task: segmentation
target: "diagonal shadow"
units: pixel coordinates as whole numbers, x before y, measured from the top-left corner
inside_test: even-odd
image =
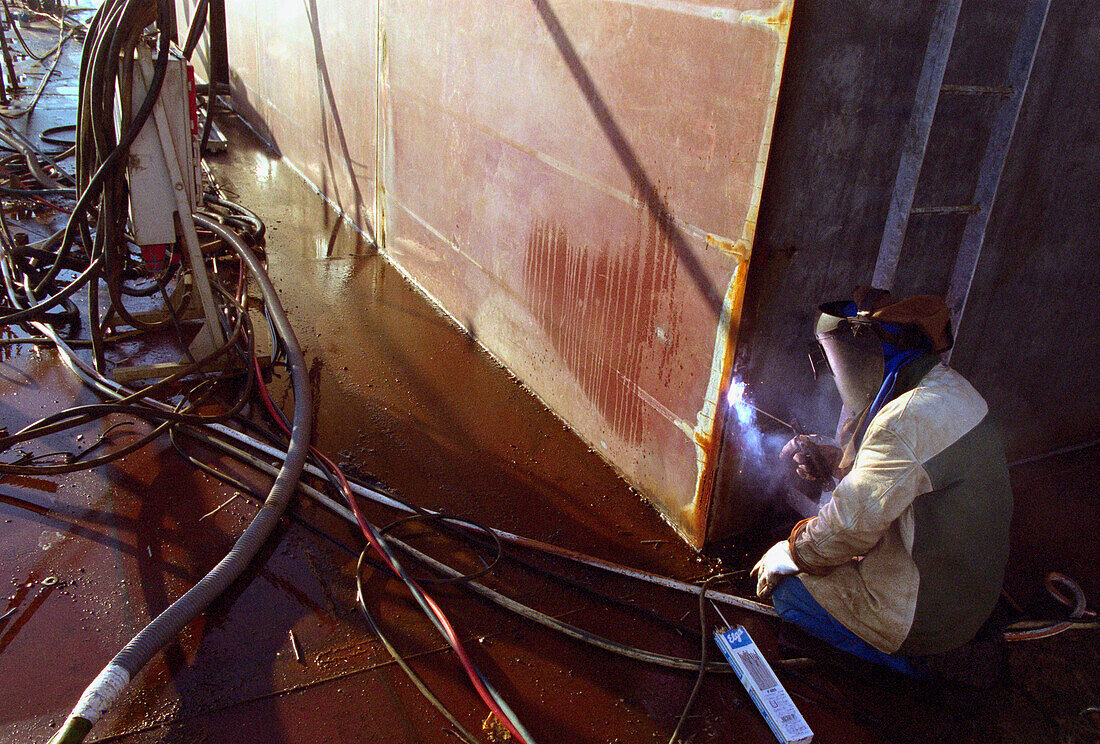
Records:
[[[643,166],[603,98],[548,0],[532,0],[561,55],[609,142],[612,146],[647,208],[710,309],[720,318],[724,293],[719,293],[709,278],[681,231],[677,229],[671,212],[647,174]]]
[[[304,0],[306,13],[313,41],[316,66],[324,96],[321,107],[322,120],[325,117],[326,108],[330,112],[336,131],[338,143],[354,196],[355,222],[362,226],[371,242],[377,245],[377,241],[373,226],[364,214],[364,201],[353,166],[354,162],[351,156],[337,102],[333,90],[327,64],[319,23],[316,0]],[[322,134],[327,165],[335,173],[331,144],[326,123],[322,121]],[[339,202],[338,185],[334,178],[333,187],[337,189],[336,196]]]

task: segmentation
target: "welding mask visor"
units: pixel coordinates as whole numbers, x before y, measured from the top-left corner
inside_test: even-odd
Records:
[[[885,359],[883,345],[868,313],[857,313],[855,303],[841,301],[822,304],[815,328],[815,335],[832,372],[835,384],[847,410],[853,413],[861,411],[872,402],[882,386],[885,374]]]

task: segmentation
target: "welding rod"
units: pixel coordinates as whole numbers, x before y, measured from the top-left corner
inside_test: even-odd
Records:
[[[790,429],[797,434],[803,433],[794,424],[783,420],[774,415],[763,410],[747,400],[742,400],[757,412]]]
[[[289,629],[289,638],[295,658],[299,663],[303,663],[303,657],[300,645],[293,629]]]

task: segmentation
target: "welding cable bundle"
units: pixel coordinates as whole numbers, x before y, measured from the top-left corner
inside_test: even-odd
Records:
[[[71,208],[59,208],[71,212],[64,229],[36,243],[17,246],[6,228],[4,232],[5,260],[16,286],[9,286],[0,311],[0,322],[10,324],[49,319],[47,314],[60,305],[71,311],[70,297],[87,286],[89,293],[90,336],[99,370],[103,365],[103,332],[112,318],[120,318],[135,328],[148,331],[149,323],[135,319],[124,304],[124,297],[161,291],[166,278],[158,277],[151,287],[139,289],[127,284],[144,275],[129,253],[130,245],[124,236],[127,215],[124,166],[129,148],[151,114],[164,77],[169,47],[169,4],[166,0],[156,3],[128,0],[102,4],[89,24],[82,55],[75,148],[76,168],[75,178],[7,126],[0,133],[0,138],[22,154],[30,172],[42,187],[28,193],[35,196],[79,197]],[[149,93],[131,117],[120,138],[116,136],[114,118],[115,89],[120,75],[130,74],[128,69],[119,70],[122,54],[130,58],[152,16],[161,32]],[[98,292],[100,280],[106,284],[112,302],[100,319]],[[62,272],[77,273],[76,277],[62,283]],[[70,327],[69,336],[76,336],[78,328]]]
[[[2,473],[48,475],[91,468],[116,460],[167,432],[187,428],[192,432],[232,418],[246,405],[257,369],[253,332],[243,305],[246,280],[242,267],[235,292],[214,281],[221,305],[219,319],[229,340],[212,354],[139,391],[129,390],[104,377],[105,346],[119,337],[110,330],[124,324],[138,332],[159,330],[180,319],[165,290],[184,265],[176,262],[143,288],[134,283],[145,278],[126,234],[128,206],[124,165],[130,144],[147,121],[163,83],[169,46],[168,3],[124,0],[104,4],[90,22],[82,55],[74,179],[34,148],[9,129],[5,138],[26,162],[28,170],[44,188],[25,190],[35,196],[76,197],[64,229],[37,244],[21,245],[6,229],[3,247],[4,306],[0,314],[5,325],[18,324],[55,345],[73,371],[107,400],[103,403],[74,407],[46,417],[12,434],[0,435],[0,452],[117,413],[147,422],[153,429],[129,444],[90,458],[88,453],[106,443],[112,425],[95,444],[79,453],[24,454],[17,461],[0,464]],[[263,226],[253,214],[213,196],[207,205],[212,214],[194,216],[195,224],[237,254],[261,290],[276,357],[285,356],[294,391],[294,421],[277,420],[287,431],[274,484],[257,516],[218,565],[129,642],[88,687],[53,742],[80,742],[147,661],[237,578],[275,526],[301,476],[310,437],[310,399],[304,360],[268,279],[237,228],[254,241],[262,238]],[[469,660],[456,631],[437,604],[411,579],[378,530],[359,517],[359,524],[387,567],[406,582],[418,602],[456,651],[474,687],[492,711],[519,741],[534,742],[500,695]],[[248,377],[235,401],[216,415],[198,415],[198,406],[212,402],[213,387],[202,382],[179,394],[178,386],[220,355],[241,357]],[[135,111],[123,111],[122,135],[117,137],[113,119],[115,90],[131,77],[134,52],[155,22],[157,53],[147,94]],[[82,329],[72,296],[83,287],[88,288],[88,328],[94,363],[88,364],[73,350]],[[126,299],[161,293],[169,318],[154,322],[130,312]],[[320,457],[319,462],[358,511],[349,487],[332,463]],[[98,286],[105,285],[111,303],[100,313]],[[171,405],[158,400],[161,395],[177,400]],[[273,417],[277,411],[263,392]]]
[[[81,36],[87,29],[83,23],[71,21],[69,15],[80,11],[76,9],[64,9],[60,16],[56,17],[45,13],[33,13],[37,16],[48,20],[58,25],[58,37],[53,46],[44,51],[35,50],[26,40],[20,30],[9,0],[2,0],[4,17],[27,57],[42,63],[53,57],[53,61],[43,75],[39,84],[29,103],[16,108],[8,108],[6,95],[0,103],[0,116],[11,119],[17,118],[30,113],[35,109],[61,58],[61,53],[65,43],[72,38]],[[15,75],[11,49],[5,40],[0,46],[11,85],[14,89],[18,82]]]
[[[47,416],[17,432],[0,436],[1,451],[117,413],[150,423],[151,431],[128,444],[92,457],[87,453],[109,442],[111,426],[101,439],[80,453],[23,454],[17,460],[0,464],[2,473],[53,474],[91,468],[118,459],[176,426],[204,426],[229,419],[243,408],[250,396],[254,337],[243,303],[248,273],[259,288],[268,320],[290,372],[294,396],[294,411],[284,461],[261,509],[220,563],[132,639],[90,684],[53,742],[79,742],[148,660],[230,585],[243,571],[275,527],[299,479],[310,439],[312,407],[304,358],[262,266],[243,240],[223,225],[250,227],[252,220],[248,212],[210,205],[213,215],[195,220],[220,241],[223,253],[235,253],[241,265],[234,288],[215,281],[220,307],[218,318],[229,341],[211,353],[141,391],[126,390],[104,377],[105,345],[126,336],[109,332],[120,324],[140,332],[178,326],[180,307],[173,307],[164,288],[186,267],[171,260],[161,275],[149,280],[126,235],[128,204],[124,169],[129,147],[150,116],[164,78],[169,49],[170,1],[117,0],[104,3],[89,22],[81,63],[74,176],[8,126],[0,132],[0,138],[25,165],[26,175],[38,182],[35,189],[9,179],[4,196],[74,199],[65,228],[37,243],[19,242],[0,215],[3,285],[0,321],[52,342],[68,364],[106,399],[103,403],[79,406]],[[115,133],[114,94],[131,75],[136,46],[146,43],[150,25],[155,26],[156,58],[147,94],[134,111],[124,111],[121,137]],[[218,401],[216,387],[204,378],[179,392],[186,380],[222,356],[241,361],[247,375],[233,403]],[[72,296],[83,287],[88,289],[87,330],[95,359],[88,365],[59,333],[59,327],[76,346],[82,325]],[[127,298],[161,294],[168,317],[151,322],[128,311]],[[99,285],[106,286],[110,304],[100,313]],[[199,405],[221,408],[217,415],[199,414]],[[66,211],[61,205],[47,200],[44,206]],[[2,167],[15,166],[6,158]]]

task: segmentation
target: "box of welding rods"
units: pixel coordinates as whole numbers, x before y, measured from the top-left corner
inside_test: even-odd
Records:
[[[717,644],[755,704],[780,742],[784,744],[810,744],[813,734],[801,714],[748,633],[742,626],[714,631]]]

